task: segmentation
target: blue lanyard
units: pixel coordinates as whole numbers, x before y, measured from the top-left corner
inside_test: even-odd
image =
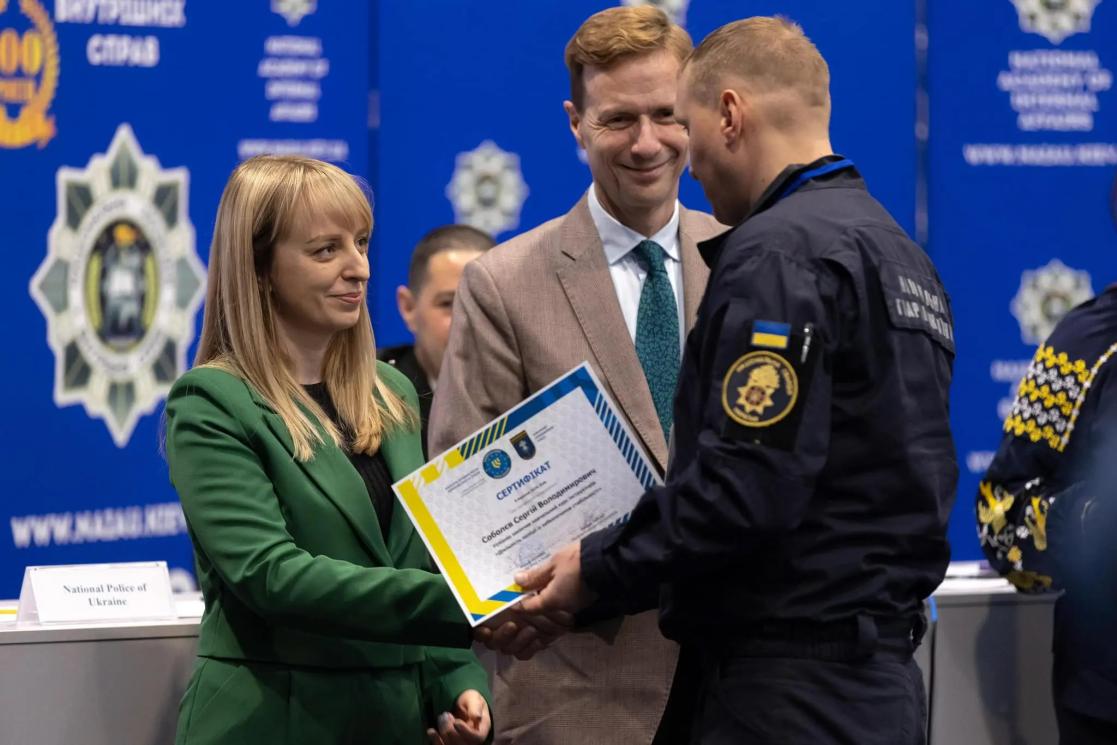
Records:
[[[840,160],[825,164],[817,168],[802,173],[794,180],[783,189],[775,201],[777,202],[785,198],[795,192],[810,180],[826,174],[852,167],[854,166],[853,162],[848,159],[844,158]]]

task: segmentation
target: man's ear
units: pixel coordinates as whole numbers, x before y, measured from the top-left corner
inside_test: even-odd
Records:
[[[720,131],[728,147],[733,148],[742,138],[748,125],[748,120],[751,115],[751,110],[746,100],[736,91],[732,89],[725,89],[720,93],[718,101],[720,120]]]
[[[399,312],[407,327],[414,335],[415,332],[415,324],[416,298],[407,286],[402,285],[397,287],[396,298]]]
[[[572,101],[568,100],[563,102],[564,110],[568,116],[570,129],[579,147],[585,150],[585,145],[582,139],[579,127],[582,119],[581,115]]]

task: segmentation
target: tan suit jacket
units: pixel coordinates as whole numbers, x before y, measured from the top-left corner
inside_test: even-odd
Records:
[[[440,453],[585,360],[590,363],[662,474],[669,454],[653,402],[620,307],[599,235],[584,196],[567,215],[550,221],[491,250],[466,266],[455,300],[451,336],[436,389],[429,429],[430,453]],[[631,617],[611,620],[566,636],[527,662],[478,650],[492,677],[496,742],[523,745],[605,745],[651,743],[668,698],[678,654],[677,646],[660,636],[655,610]],[[686,327],[692,328],[709,273],[695,245],[725,229],[710,216],[680,207],[679,231]]]

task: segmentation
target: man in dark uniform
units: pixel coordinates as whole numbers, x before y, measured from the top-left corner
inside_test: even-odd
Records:
[[[665,484],[643,495],[626,525],[592,534],[516,580],[540,594],[525,600],[519,616],[478,637],[510,653],[529,655],[576,612],[611,606],[631,612],[658,589],[662,631],[703,654],[704,673],[691,740],[698,743],[922,743],[925,739],[925,692],[912,654],[925,628],[921,604],[943,578],[950,554],[945,532],[958,475],[947,415],[954,346],[948,300],[931,262],[872,197],[850,161],[832,154],[829,138],[829,73],[825,62],[797,25],[780,18],[752,18],[717,29],[694,51],[681,74],[677,118],[689,129],[692,173],[702,184],[719,221],[737,227],[700,247],[712,271],[696,325],[687,341],[674,410],[674,450]]]
[[[1117,628],[1117,474],[1117,316],[1117,285],[1111,285],[1100,295],[1070,311],[1037,350],[1004,426],[1004,435],[998,451],[978,489],[976,509],[980,542],[991,564],[1024,593],[1066,589],[1055,608],[1053,694],[1060,736],[1063,744],[1117,743],[1117,648],[1110,642]]]
[[[495,241],[486,233],[469,225],[447,225],[432,230],[423,236],[413,251],[408,272],[408,285],[397,287],[397,303],[400,314],[415,340],[414,345],[402,345],[379,350],[378,357],[403,372],[415,386],[419,399],[423,452],[427,456],[427,428],[432,400],[444,353],[448,343],[454,298],[465,265],[493,246]]]

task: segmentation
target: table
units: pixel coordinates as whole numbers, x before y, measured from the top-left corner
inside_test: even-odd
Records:
[[[178,705],[193,668],[201,606],[198,594],[176,597],[180,618],[172,621],[19,628],[11,621],[14,601],[0,602],[0,637],[0,743],[26,745],[169,745],[173,741]],[[948,578],[934,595],[938,616],[917,656],[929,690],[929,742],[933,745],[1047,745],[1057,741],[1050,687],[1053,595],[1027,596],[1016,594],[1004,579]]]

